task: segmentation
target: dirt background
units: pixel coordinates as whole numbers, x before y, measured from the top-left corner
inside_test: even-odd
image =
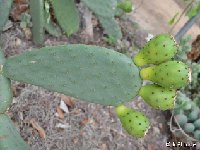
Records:
[[[14,98],[12,106],[7,112],[10,116],[24,140],[30,145],[33,150],[162,150],[167,150],[172,149],[165,146],[166,142],[172,139],[168,123],[169,123],[170,111],[163,112],[152,109],[139,97],[136,98],[131,102],[126,105],[143,112],[150,118],[151,123],[151,127],[148,133],[144,138],[138,139],[129,136],[122,128],[118,120],[112,107],[105,107],[95,104],[91,104],[56,93],[31,85],[16,82],[12,81]],[[156,0],[152,1],[142,0],[134,0],[136,10],[123,19],[119,20],[123,33],[123,39],[115,45],[109,45],[105,42],[102,28],[98,25],[94,25],[94,40],[90,41],[86,40],[83,26],[78,33],[69,38],[63,36],[58,38],[53,37],[46,34],[45,45],[53,45],[73,43],[78,43],[93,44],[112,48],[127,55],[127,56],[132,57],[146,41],[145,39],[149,33],[155,34],[167,32],[169,31],[170,27],[167,23],[169,19],[173,17],[175,13],[183,10],[183,7],[179,5],[173,0]],[[22,29],[19,27],[20,21],[13,21],[12,16],[10,19],[11,24],[2,35],[1,40],[2,49],[4,50],[6,57],[11,57],[38,46],[34,45],[31,40],[30,28]],[[64,116],[58,116],[59,107],[62,100],[66,101],[67,112],[60,113]],[[200,30],[198,26],[194,25],[189,32],[194,39]],[[185,17],[175,29],[174,33],[177,32],[187,19]],[[33,121],[40,127],[40,132],[34,128]],[[78,4],[80,10],[82,4]]]

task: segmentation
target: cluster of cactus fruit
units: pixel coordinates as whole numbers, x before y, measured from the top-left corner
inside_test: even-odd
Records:
[[[132,60],[126,56],[113,50],[96,46],[77,44],[46,47],[39,49],[33,49],[33,50],[5,60],[1,52],[0,59],[1,68],[0,73],[1,77],[0,92],[0,148],[10,150],[14,149],[19,150],[25,150],[29,148],[16,131],[8,116],[5,114],[12,102],[12,98],[10,80],[14,80],[39,86],[47,89],[90,102],[101,104],[105,106],[115,106],[117,114],[125,130],[131,135],[139,138],[144,136],[150,127],[150,121],[143,113],[129,108],[123,104],[130,101],[139,94],[142,97],[146,103],[156,109],[165,110],[173,108],[177,89],[188,84],[190,80],[190,71],[188,66],[181,62],[171,60],[177,51],[177,46],[172,36],[165,34],[160,34],[155,37],[145,45],[143,49]],[[142,86],[142,80],[149,80],[155,82],[152,84]]]
[[[180,92],[177,96],[176,104],[174,109],[173,112],[175,118],[177,122],[184,131],[186,133],[192,137],[193,137],[197,140],[200,140],[200,111],[199,106],[198,104],[200,99],[195,99],[197,100],[193,101],[184,94]]]

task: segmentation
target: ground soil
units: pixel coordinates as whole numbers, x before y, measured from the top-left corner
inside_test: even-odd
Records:
[[[61,94],[51,92],[42,88],[31,85],[16,82],[12,81],[14,96],[13,103],[8,112],[9,115],[14,122],[23,139],[30,145],[33,150],[162,150],[169,150],[165,144],[171,137],[168,122],[169,124],[170,111],[163,112],[153,109],[143,102],[143,101],[140,97],[136,97],[133,101],[127,104],[128,106],[144,112],[150,119],[151,123],[151,127],[148,133],[144,138],[138,139],[129,136],[122,128],[118,119],[115,114],[113,107],[105,107],[100,105],[87,103],[80,100],[72,99],[76,103],[72,106],[68,106],[69,112],[64,114],[64,118],[60,119],[56,114],[57,108],[60,104],[61,98]],[[73,43],[95,44],[100,46],[111,47],[120,52],[125,53],[128,57],[132,57],[146,41],[145,39],[148,33],[158,34],[156,33],[166,32],[171,28],[167,25],[167,21],[178,11],[182,9],[172,0],[163,1],[155,0],[150,2],[145,0],[141,5],[139,0],[134,0],[135,6],[140,5],[140,6],[136,11],[129,15],[128,19],[121,19],[120,23],[125,37],[115,45],[108,45],[103,38],[102,29],[97,26],[94,31],[95,38],[93,42],[86,41],[82,35],[82,31],[67,39],[65,36],[58,38],[53,37],[46,34],[44,45],[53,45]],[[1,44],[6,56],[9,57],[22,53],[38,46],[32,43],[31,39],[27,38],[25,31],[19,27],[19,22],[12,22],[12,26],[1,35]],[[42,138],[31,123],[32,118],[44,129],[47,138]],[[199,30],[198,26],[194,26],[190,32],[194,38]],[[59,127],[60,124],[64,127]]]

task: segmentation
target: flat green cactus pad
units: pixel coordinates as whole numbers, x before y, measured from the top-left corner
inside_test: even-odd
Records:
[[[111,105],[115,106],[120,104],[131,100],[137,95],[140,88],[142,82],[139,75],[139,70],[134,64],[131,59],[124,55],[113,50],[96,46],[92,46],[82,45],[76,44],[78,45],[68,45],[47,47],[36,50],[36,49],[29,52],[26,52],[21,55],[8,59],[5,63],[3,69],[3,75],[11,79],[35,85],[43,87],[52,91],[54,91],[83,100],[104,105]]]
[[[13,0],[0,0],[0,30],[1,32],[8,18],[11,7],[12,6]]]
[[[0,114],[0,150],[31,150],[31,148],[25,143],[16,129],[14,125],[8,116],[4,114]]]

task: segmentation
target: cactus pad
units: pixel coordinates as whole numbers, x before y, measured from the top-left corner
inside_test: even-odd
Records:
[[[121,122],[124,129],[131,135],[138,138],[143,137],[144,137],[148,130],[150,125],[149,120],[142,112],[139,112],[135,110],[125,107],[127,106],[121,105],[116,108],[116,110],[117,114]]]
[[[178,61],[169,61],[156,66],[154,66],[142,69],[140,73],[142,78],[146,80],[150,80],[158,84],[163,87],[169,88],[173,88],[177,89],[187,85],[190,81],[191,83],[191,72],[188,66],[182,62]]]
[[[146,44],[142,50],[134,57],[134,61],[136,65],[141,66],[143,66],[149,64],[159,64],[166,61],[170,60],[177,52],[178,48],[177,49],[177,45],[174,39],[171,35],[165,34],[161,34],[156,36],[147,43]]]
[[[30,11],[32,19],[32,23],[33,23],[32,29],[33,41],[37,44],[43,44],[44,38],[44,27],[45,23],[44,16],[44,0],[30,0]]]
[[[139,90],[141,86],[141,80],[139,74],[139,69],[133,64],[131,59],[122,54],[110,49],[93,46],[82,45],[76,44],[78,45],[56,46],[42,48],[38,50],[33,50],[30,52],[26,52],[21,55],[10,58],[5,62],[3,69],[3,75],[11,79],[43,87],[52,91],[63,93],[63,94],[91,102],[106,105],[113,105],[115,106],[120,104],[131,100],[137,95]]]
[[[3,150],[31,150],[31,149],[23,140],[20,135],[17,131],[14,125],[8,116],[3,114],[0,114],[0,149]]]
[[[141,97],[145,100],[145,102],[154,108],[162,110],[172,109],[174,106],[175,99],[176,93],[176,91],[171,89],[167,89],[154,84],[150,85],[143,86],[142,88],[141,88],[139,93]]]
[[[10,11],[13,1],[14,0],[0,0],[0,32],[1,32],[4,26],[5,25],[9,15]]]
[[[74,0],[51,0],[52,5],[55,13],[56,18],[59,24],[65,33],[69,36],[74,33],[78,31],[79,29],[80,19],[78,11],[75,4]]]

